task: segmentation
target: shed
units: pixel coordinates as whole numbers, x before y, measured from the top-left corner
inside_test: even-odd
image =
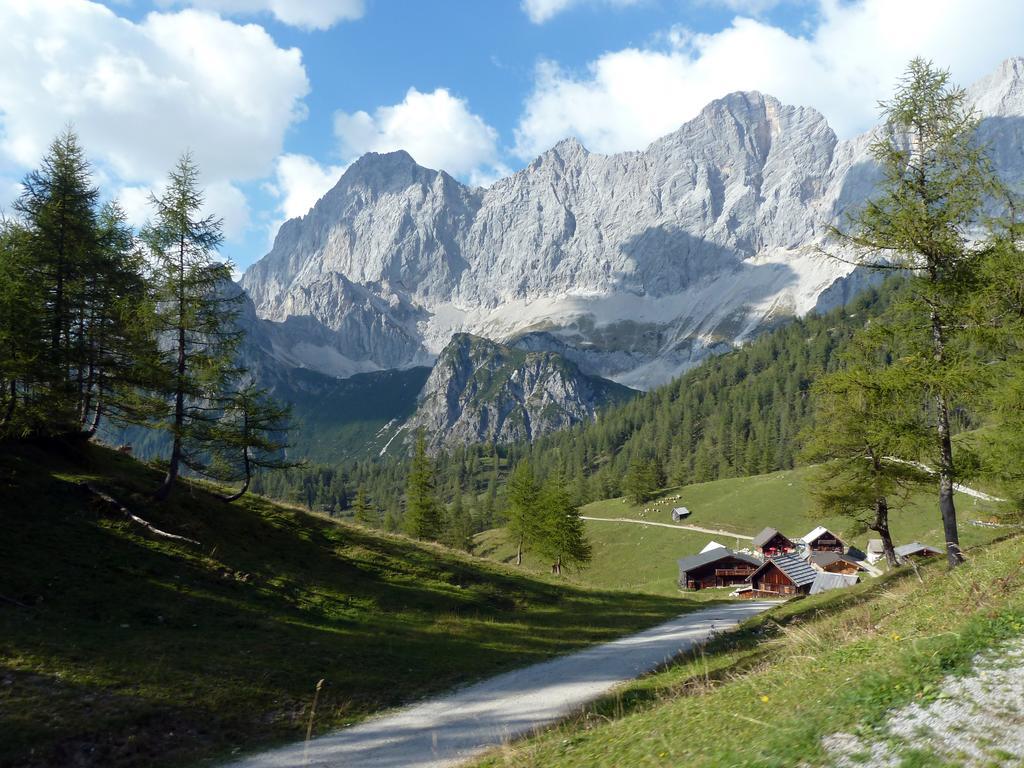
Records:
[[[789,554],[772,558],[763,563],[748,579],[752,586],[750,596],[807,594],[818,573],[808,562],[797,556]]]
[[[845,543],[836,535],[823,526],[819,526],[803,537],[802,541],[805,543],[810,551],[832,551],[841,553],[845,551],[846,547]]]
[[[910,559],[927,559],[943,555],[943,550],[917,542],[898,546],[893,549],[895,553],[898,561],[902,563]]]
[[[752,544],[753,548],[767,558],[796,552],[796,544],[773,527],[766,527],[754,537]]]
[[[858,583],[859,577],[856,575],[850,575],[838,573],[827,573],[823,572],[817,574],[814,581],[811,586],[809,594],[814,595],[822,592],[849,587]]]
[[[696,555],[679,559],[679,585],[682,589],[695,590],[744,584],[760,564],[757,559],[749,555],[735,552],[725,547],[717,547]]]
[[[685,507],[677,507],[672,510],[672,521],[678,521],[684,519],[689,516],[690,516],[691,512]]]

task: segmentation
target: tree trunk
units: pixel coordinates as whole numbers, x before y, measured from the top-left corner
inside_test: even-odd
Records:
[[[897,566],[897,560],[888,524],[888,506],[886,497],[881,496],[876,499],[875,506],[875,518],[873,522],[869,527],[879,534],[882,542],[884,555],[889,566],[893,568]]]
[[[951,568],[961,564],[964,559],[960,548],[953,491],[954,464],[949,421],[949,407],[944,393],[939,392],[934,398],[937,412],[937,432],[939,452],[939,508],[943,524],[948,563]],[[942,367],[944,354],[944,336],[940,317],[937,311],[933,310],[931,316],[934,358],[938,366]]]
[[[17,388],[15,379],[11,379],[9,386],[9,399],[6,405],[5,411],[3,416],[0,420],[0,427],[5,426],[10,422],[13,417],[16,406],[17,398]]]
[[[176,370],[174,427],[174,436],[172,450],[167,473],[163,482],[154,495],[155,499],[162,500],[167,498],[178,476],[182,452],[182,439],[181,435],[184,422],[184,395],[186,366],[186,342],[184,284],[184,235],[180,237],[179,254],[179,282],[178,297],[179,303],[177,364]]]
[[[225,501],[232,502],[240,498],[246,493],[251,481],[251,470],[250,461],[248,455],[248,450],[246,446],[243,450],[243,460],[245,472],[245,476],[243,484],[239,491],[228,496],[223,497]]]
[[[523,542],[522,537],[520,537],[518,541],[517,553],[516,560],[516,566],[522,566]]]

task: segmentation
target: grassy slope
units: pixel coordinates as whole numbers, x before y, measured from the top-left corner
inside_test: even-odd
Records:
[[[152,505],[146,494],[158,484],[157,472],[101,447],[51,449],[24,446],[0,451],[0,519],[0,765],[152,766],[194,764],[198,759],[303,736],[314,683],[327,679],[317,712],[317,731],[337,726],[424,694],[630,632],[686,610],[687,600],[569,588],[433,547],[344,525],[252,498],[230,506],[197,487],[183,487],[167,505]],[[201,548],[149,537],[78,486],[82,480],[92,481],[158,527],[200,540]]]
[[[495,753],[480,763],[487,766],[558,766],[562,768],[608,766],[685,766],[689,768],[821,766],[830,764],[820,739],[835,732],[871,733],[883,723],[888,709],[934,699],[944,675],[965,673],[974,654],[1024,634],[1024,548],[1019,537],[974,550],[967,565],[950,574],[939,561],[923,569],[923,584],[903,570],[852,588],[792,602],[752,622],[735,635],[721,637],[702,652],[664,671],[633,683],[566,724]],[[936,756],[905,750],[903,768],[948,765]],[[1024,766],[1020,756],[991,753],[991,766]]]
[[[751,536],[770,524],[792,537],[803,536],[819,523],[831,528],[857,546],[866,547],[868,533],[853,533],[850,519],[816,515],[808,489],[808,469],[798,469],[756,476],[726,479],[669,490],[664,499],[641,506],[628,505],[621,498],[592,503],[581,509],[584,515],[595,517],[621,517],[671,523],[671,507],[687,506],[693,513],[684,523],[708,528],[726,530]],[[659,527],[587,521],[586,531],[594,546],[594,559],[590,567],[570,577],[579,584],[605,589],[621,589],[665,595],[676,594],[677,558],[697,553],[712,538],[727,546],[736,546],[737,539]],[[892,533],[897,544],[918,540],[940,546],[942,541],[941,523],[931,495],[917,494],[904,509],[892,512]],[[992,540],[1000,531],[969,525],[971,519],[987,519],[993,511],[992,505],[957,493],[963,546],[971,546]],[[508,562],[514,553],[501,531],[489,531],[478,536],[478,553],[502,561]],[[526,565],[540,573],[547,565],[528,558]],[[739,546],[748,546],[750,542],[740,541]],[[678,502],[668,497],[681,496]],[[644,507],[653,509],[645,514]]]

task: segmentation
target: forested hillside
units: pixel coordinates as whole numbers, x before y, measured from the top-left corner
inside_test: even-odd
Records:
[[[708,360],[671,383],[599,412],[596,422],[554,433],[532,444],[524,442],[505,447],[470,446],[441,453],[435,459],[439,487],[448,502],[459,496],[476,531],[501,523],[503,483],[507,468],[527,456],[542,478],[550,471],[561,471],[581,503],[620,495],[628,469],[635,458],[654,465],[660,483],[679,484],[793,468],[799,446],[798,433],[807,426],[811,413],[809,389],[817,374],[834,369],[855,331],[890,305],[901,287],[897,277],[868,290],[846,307],[823,315],[812,314],[767,332],[745,347]],[[343,514],[351,505],[357,487],[363,485],[384,522],[390,517],[395,526],[400,514],[406,467],[404,458],[299,468],[256,479],[257,490],[330,513]]]

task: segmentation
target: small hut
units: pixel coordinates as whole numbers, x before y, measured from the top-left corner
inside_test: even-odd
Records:
[[[691,512],[685,507],[677,507],[672,510],[672,520],[677,522],[686,518],[690,516]]]
[[[754,572],[760,563],[756,558],[741,553],[737,553],[725,547],[716,547],[696,555],[678,560],[680,589],[695,590],[744,584],[749,576]]]
[[[898,562],[903,563],[911,559],[918,560],[928,559],[939,556],[944,554],[943,550],[917,542],[894,547],[894,551]]]
[[[796,549],[796,544],[773,527],[767,527],[754,537],[752,544],[755,551],[760,553],[765,559],[781,555],[794,553]]]
[[[818,573],[802,558],[791,554],[775,557],[766,561],[747,578],[753,588],[744,595],[750,597],[807,594]]]
[[[880,538],[876,539],[870,539],[867,544],[867,553],[866,551],[867,562],[872,564],[884,558],[884,548],[882,540]]]
[[[836,535],[823,526],[819,526],[803,537],[802,541],[807,547],[809,551],[823,551],[844,553],[846,547],[845,543]]]

